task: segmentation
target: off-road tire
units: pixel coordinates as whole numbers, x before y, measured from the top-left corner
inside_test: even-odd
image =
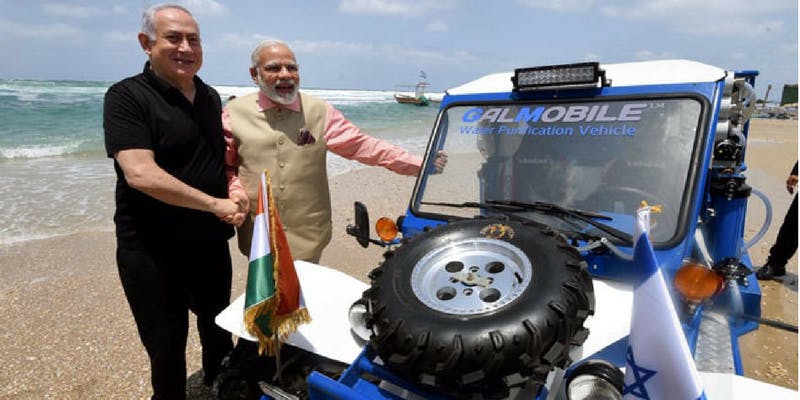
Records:
[[[417,236],[401,247],[370,274],[371,286],[362,297],[369,302],[367,322],[374,332],[369,342],[385,365],[396,373],[410,380],[463,396],[467,392],[478,392],[490,397],[507,395],[509,388],[530,382],[543,383],[549,371],[556,367],[565,367],[571,363],[568,353],[571,346],[582,344],[589,332],[582,326],[586,318],[594,312],[594,298],[591,278],[579,253],[554,231],[513,221],[484,219],[457,222],[442,226]],[[531,274],[526,282],[518,272],[516,294],[506,301],[493,299],[500,305],[490,310],[461,310],[457,313],[438,310],[419,297],[420,285],[419,269],[444,268],[449,256],[441,252],[454,244],[464,247],[508,249],[529,258],[528,266],[519,270]],[[480,276],[490,276],[487,265],[473,266]],[[453,263],[466,254],[460,249],[453,253]],[[480,259],[492,260],[492,251],[487,251]],[[467,289],[460,281],[453,284],[460,291]],[[427,261],[438,265],[422,265]]]

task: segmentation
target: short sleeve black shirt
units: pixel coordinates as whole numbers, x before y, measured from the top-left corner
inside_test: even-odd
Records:
[[[147,62],[142,73],[123,80],[111,86],[105,95],[104,110],[105,145],[108,156],[113,157],[119,151],[131,149],[147,149],[153,151],[156,163],[168,173],[185,183],[214,197],[227,198],[227,184],[224,160],[225,145],[221,126],[221,102],[217,92],[197,77],[194,78],[196,93],[193,104],[181,92],[155,75]],[[233,228],[210,213],[166,204],[129,186],[116,159],[114,165],[117,176],[115,223],[119,246],[164,246],[226,240],[233,236]]]

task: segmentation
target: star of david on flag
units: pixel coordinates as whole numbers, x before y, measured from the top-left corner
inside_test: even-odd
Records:
[[[650,210],[648,206],[637,211],[634,241],[634,266],[642,272],[643,280],[634,288],[633,301],[633,309],[626,361],[626,370],[624,378],[623,399],[629,400],[636,399],[657,400],[664,399],[687,400],[706,399],[701,382],[663,276],[660,272],[655,254],[649,239],[649,225]]]

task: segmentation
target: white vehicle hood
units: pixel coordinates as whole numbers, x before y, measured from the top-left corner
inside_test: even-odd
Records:
[[[294,261],[312,323],[299,326],[298,330],[288,338],[287,343],[314,353],[349,364],[360,355],[362,348],[351,332],[348,316],[349,307],[359,298],[368,285],[350,276],[331,268],[302,261]],[[591,356],[628,335],[630,331],[633,290],[631,285],[594,279],[593,283],[595,299],[595,314],[587,319],[585,326],[590,329],[590,334],[582,346],[571,351],[571,358],[577,361]],[[798,392],[741,376],[700,371],[700,376],[708,399],[749,399],[767,396],[771,399],[797,399]],[[255,341],[253,337],[245,331],[243,324],[244,293],[215,318],[217,324],[238,337]],[[557,371],[548,378],[548,386],[552,387],[553,380],[562,378],[558,375],[564,371]],[[551,388],[551,395],[559,396]]]

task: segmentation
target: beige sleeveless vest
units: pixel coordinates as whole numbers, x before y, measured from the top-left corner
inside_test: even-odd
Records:
[[[332,230],[330,198],[326,167],[327,146],[324,138],[327,108],[323,100],[300,93],[302,112],[295,112],[277,107],[260,112],[257,105],[258,93],[235,98],[227,104],[233,137],[238,149],[239,165],[238,174],[249,198],[251,213],[237,232],[239,247],[244,255],[249,256],[252,233],[252,216],[256,208],[260,173],[266,168],[270,173],[272,191],[289,244],[294,259],[318,262],[323,249],[330,242]],[[298,138],[301,130],[308,130],[315,139],[314,143],[298,145]]]

